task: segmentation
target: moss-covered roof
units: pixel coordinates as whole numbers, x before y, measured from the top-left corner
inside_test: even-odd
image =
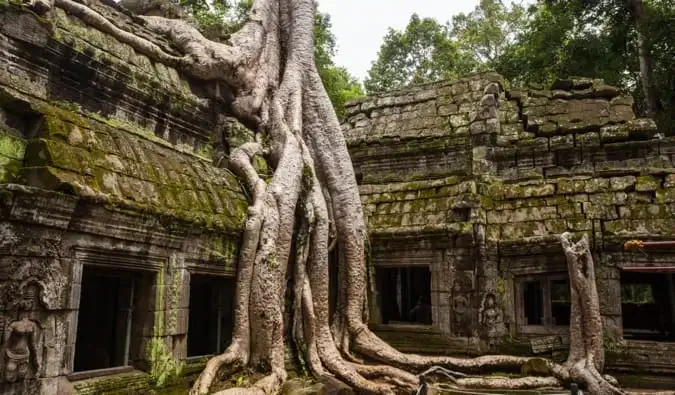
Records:
[[[182,152],[148,132],[91,115],[85,115],[72,110],[41,102],[13,93],[14,99],[29,104],[32,119],[36,120],[35,134],[25,141],[25,156],[15,178],[6,180],[96,199],[111,205],[130,207],[135,211],[172,216],[188,222],[199,222],[213,228],[235,231],[242,229],[248,204],[242,188],[235,176],[229,171],[212,166],[210,161],[188,152]],[[3,132],[3,141],[10,139],[10,133]],[[13,137],[11,141],[21,141]]]

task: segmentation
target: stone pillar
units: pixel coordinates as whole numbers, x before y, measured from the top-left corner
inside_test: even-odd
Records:
[[[609,340],[616,343],[623,341],[622,315],[621,308],[621,294],[620,271],[618,267],[609,265],[606,259],[596,256],[593,257],[596,261],[596,280],[600,306],[600,311],[604,321],[604,331]]]

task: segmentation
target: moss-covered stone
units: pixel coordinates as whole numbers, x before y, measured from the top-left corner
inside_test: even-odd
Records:
[[[42,116],[41,127],[34,138],[25,143],[20,139],[6,134],[0,134],[0,159],[0,179],[4,182],[15,179],[18,173],[28,185],[69,192],[106,202],[117,207],[123,207],[145,214],[154,214],[164,218],[174,218],[180,222],[198,224],[209,229],[225,229],[231,231],[242,229],[248,204],[241,186],[232,173],[226,170],[214,168],[194,154],[178,151],[167,142],[161,141],[150,133],[130,131],[125,127],[98,117],[91,118],[77,112],[77,108],[58,107],[24,97],[20,97],[34,113]]]
[[[653,176],[647,175],[643,176],[638,176],[637,181],[635,188],[638,191],[644,192],[649,191],[655,191],[661,187],[661,180]]]

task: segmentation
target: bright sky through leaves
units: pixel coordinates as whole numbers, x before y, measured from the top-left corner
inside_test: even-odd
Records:
[[[453,15],[471,12],[479,2],[478,0],[319,0],[319,10],[331,15],[332,30],[337,39],[338,53],[334,60],[336,64],[346,67],[348,71],[362,81],[366,76],[373,60],[375,60],[382,41],[389,27],[396,29],[404,29],[408,23],[412,14],[416,12],[422,17],[432,17],[443,23],[451,20]],[[522,4],[532,4],[535,0],[524,0]]]

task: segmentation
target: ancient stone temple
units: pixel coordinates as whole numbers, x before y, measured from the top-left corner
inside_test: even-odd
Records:
[[[210,356],[223,350],[230,340],[236,260],[249,197],[240,180],[226,169],[228,149],[251,139],[251,134],[228,118],[228,88],[188,78],[176,70],[153,61],[57,7],[48,20],[13,2],[0,0],[0,394],[53,394],[146,393],[175,390],[182,394]],[[488,73],[369,98],[350,104],[344,128],[358,175],[370,233],[369,267],[371,276],[370,318],[377,333],[404,351],[462,354],[501,352],[557,356],[564,348],[569,315],[569,290],[564,256],[557,237],[564,230],[592,235],[611,369],[675,373],[675,299],[673,287],[675,248],[625,252],[626,240],[672,240],[675,222],[675,138],[661,136],[651,120],[635,119],[631,98],[597,80],[563,79],[548,89],[513,90],[499,75]],[[168,42],[143,27],[129,12],[110,1],[90,1],[88,6],[118,25],[148,39],[168,53],[177,54]],[[261,159],[258,170],[268,171]]]
[[[675,248],[652,248],[628,253],[623,246],[627,240],[675,240],[675,138],[662,136],[650,119],[635,119],[632,99],[598,80],[580,79],[561,80],[547,88],[513,89],[497,74],[489,73],[426,85],[351,102],[344,128],[356,170],[370,232],[371,322],[380,335],[401,350],[426,353],[481,354],[492,352],[537,354],[564,359],[570,316],[569,280],[565,259],[558,237],[562,232],[589,233],[593,245],[610,369],[675,373]]]
[[[224,127],[218,113],[224,113],[211,85],[185,79],[175,70],[156,63],[57,8],[53,20],[46,21],[19,6],[0,2],[0,335],[0,394],[49,394],[92,393],[118,389],[145,391],[151,386],[167,383],[200,370],[205,356],[221,351],[230,339],[232,294],[239,239],[248,204],[240,182],[228,171],[213,165],[211,133]],[[133,22],[129,14],[114,6],[94,3],[91,8],[166,47],[163,40]]]

